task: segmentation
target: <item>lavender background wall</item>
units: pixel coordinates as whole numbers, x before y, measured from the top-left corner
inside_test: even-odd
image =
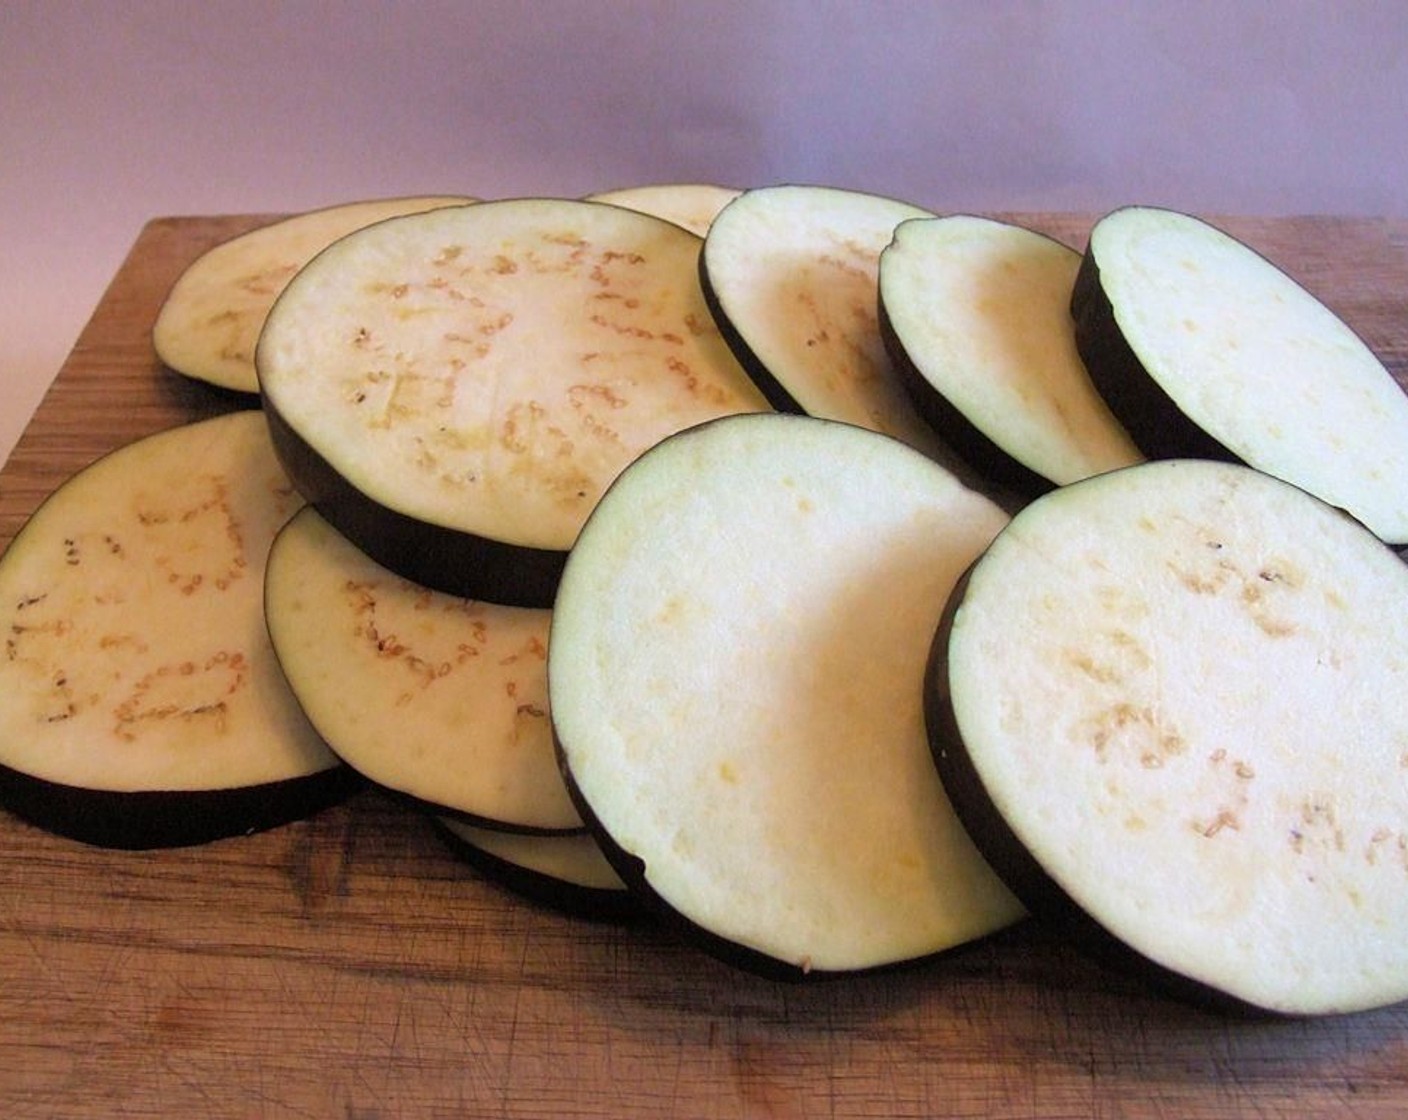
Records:
[[[529,193],[573,194],[641,182],[701,179],[743,186],[780,181],[824,182],[893,194],[937,209],[1106,209],[1127,202],[1162,203],[1204,213],[1360,213],[1408,217],[1408,5],[1401,0],[1249,0],[912,2],[571,0],[398,3],[85,3],[0,1],[0,458],[16,438],[143,222],[155,215],[300,209],[379,194],[443,191],[489,196]]]

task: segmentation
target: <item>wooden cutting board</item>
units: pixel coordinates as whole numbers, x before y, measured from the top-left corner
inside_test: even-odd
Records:
[[[886,975],[789,987],[749,977],[679,944],[663,930],[571,919],[520,900],[453,860],[424,819],[371,792],[305,823],[197,848],[150,853],[109,852],[50,837],[0,813],[0,1115],[166,1117],[888,1117],[1400,1117],[1408,1115],[1408,1007],[1316,1021],[1244,1021],[1186,1008],[1087,961],[1057,934],[1033,923],[921,967]],[[160,302],[180,270],[206,248],[268,217],[161,218],[146,225],[0,477],[0,546],[51,489],[91,458],[138,435],[235,406],[233,398],[174,376],[154,359],[149,332]],[[1340,312],[1408,385],[1408,221],[1226,218],[1222,224],[1264,250]],[[1012,216],[1081,247],[1091,219],[1072,215]]]

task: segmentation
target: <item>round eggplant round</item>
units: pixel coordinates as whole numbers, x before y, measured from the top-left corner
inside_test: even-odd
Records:
[[[358,550],[311,507],[304,507],[279,533],[271,548],[265,579],[265,612],[273,648],[296,699],[334,753],[371,782],[441,814],[456,815],[483,826],[534,832],[580,832],[583,827],[558,771],[548,713],[546,663],[550,610],[491,605],[435,592],[393,574]]]
[[[704,294],[726,340],[777,409],[847,422],[895,436],[950,466],[952,453],[918,414],[886,353],[878,321],[877,282],[880,257],[901,221],[935,215],[907,203],[857,191],[810,185],[782,185],[750,189],[722,209],[709,229],[700,263]]]
[[[1408,712],[1408,567],[1352,518],[1284,482],[1237,464],[1169,459],[1127,468],[1055,490],[1022,510],[970,571],[951,601],[935,641],[926,695],[932,747],[947,789],[976,843],[1035,915],[1072,919],[1080,944],[1130,962],[1173,991],[1224,1006],[1300,1015],[1359,1010],[1408,998]]]
[[[921,414],[975,470],[998,485],[1029,497],[1088,476],[1138,462],[1142,456],[1095,389],[1076,348],[1068,304],[1082,255],[1048,236],[1008,223],[975,216],[958,215],[902,222],[879,259],[880,326],[891,360],[900,372]]]
[[[718,335],[697,283],[699,238],[671,222],[610,204],[561,199],[512,199],[394,218],[348,235],[320,254],[291,281],[269,314],[255,360],[275,442],[295,483],[328,520],[369,555],[400,575],[449,594],[519,606],[550,607],[565,556],[590,509],[616,474],[644,449],[674,431],[720,415],[768,407]]]
[[[722,208],[742,193],[739,189],[706,183],[660,183],[613,189],[588,196],[589,200],[608,203],[647,213],[674,222],[701,237],[706,235],[712,222]]]
[[[593,838],[587,832],[568,835],[529,835],[476,827],[454,817],[437,817],[434,823],[451,851],[482,874],[527,899],[574,916],[617,920],[641,916],[640,903],[605,859]]]
[[[269,646],[261,606],[261,585],[269,543],[300,501],[274,455],[262,415],[245,410],[147,437],[99,459],[56,490],[26,523],[0,561],[0,607],[6,639],[0,666],[0,801],[14,813],[52,831],[101,846],[145,848],[191,844],[266,828],[309,814],[350,794],[360,782],[328,749],[300,712]]]
[[[173,371],[218,387],[251,394],[259,392],[253,357],[258,337],[269,310],[291,277],[328,244],[357,229],[392,216],[473,201],[458,196],[418,196],[352,202],[307,212],[274,222],[219,244],[196,259],[180,275],[162,305],[153,326],[153,344],[159,359]]]
[[[669,438],[624,471],[593,514],[571,556],[555,605],[549,650],[549,692],[562,767],[581,810],[619,875],[704,949],[751,971],[789,979],[886,968],[942,952],[1016,922],[1023,910],[975,850],[951,809],[927,748],[921,706],[925,658],[944,601],[957,576],[1006,522],[1000,508],[900,441],[851,425],[785,413],[725,418]]]
[[[1152,458],[1203,457],[1241,462],[1287,481],[1351,513],[1388,543],[1408,544],[1408,396],[1365,343],[1321,301],[1253,249],[1195,217],[1151,207],[1128,207],[1105,216],[1094,226],[1071,299],[1078,346],[1096,386],[1145,454]]]

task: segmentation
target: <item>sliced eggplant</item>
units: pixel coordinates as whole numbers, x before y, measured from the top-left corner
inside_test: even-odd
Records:
[[[0,621],[6,637],[0,665],[0,800],[10,811],[52,831],[98,845],[136,849],[191,844],[279,825],[342,799],[358,787],[358,779],[333,756],[299,710],[269,647],[260,605],[266,553],[276,530],[301,503],[273,454],[263,416],[246,410],[148,437],[103,457],[56,490],[24,526],[0,561]]]
[[[644,454],[617,480],[583,530],[561,584],[549,643],[549,690],[562,765],[580,808],[618,875],[708,951],[761,974],[793,979],[889,967],[946,950],[1015,922],[1023,913],[958,825],[930,759],[921,710],[925,658],[945,599],[958,575],[1006,522],[1001,509],[898,440],[850,425],[785,413],[725,418],[670,438]]]
[[[316,258],[293,279],[270,313],[256,353],[259,378],[275,441],[295,483],[331,523],[384,566],[427,587],[464,597],[531,607],[550,607],[567,549],[604,488],[630,460],[666,434],[719,415],[768,407],[722,341],[701,298],[696,270],[701,240],[673,223],[613,205],[566,199],[514,199],[394,218],[348,235]]]
[[[1019,896],[1037,915],[1071,919],[1079,944],[1129,962],[1179,994],[1231,1007],[1304,1015],[1365,1009],[1408,998],[1408,697],[1408,567],[1357,522],[1296,488],[1241,465],[1172,459],[1116,471],[1051,492],[1021,511],[966,577],[937,634],[927,692],[928,722],[939,769],[970,834]]]
[[[879,269],[880,327],[891,360],[901,373],[920,412],[954,450],[986,478],[1028,497],[1079,479],[1140,461],[1142,456],[1093,385],[1077,350],[1068,306],[1082,255],[1052,238],[1016,225],[974,215],[905,220],[881,255]]]
[[[475,827],[458,818],[438,817],[435,823],[450,850],[485,876],[532,901],[578,916],[603,919],[620,919],[640,916],[640,904],[603,856],[594,839],[587,833],[564,835],[529,835]]]
[[[250,394],[259,392],[253,355],[267,312],[292,276],[328,244],[354,230],[389,217],[438,207],[470,203],[472,199],[454,196],[419,196],[358,201],[302,213],[228,240],[199,256],[178,278],[159,311],[153,327],[153,342],[158,358],[176,373],[223,388]]]
[[[1152,207],[1127,207],[1101,218],[1092,231],[1072,300],[1079,349],[1098,388],[1145,454],[1152,458],[1198,456],[1241,462],[1286,480],[1355,515],[1386,542],[1408,544],[1408,397],[1371,350],[1346,324],[1302,286],[1249,247],[1198,218]]]
[[[741,190],[708,183],[661,183],[609,190],[588,196],[589,200],[608,203],[654,215],[682,226],[700,237],[705,236],[713,220],[722,208],[741,194]]]
[[[878,322],[877,283],[879,257],[901,221],[934,215],[910,204],[861,192],[811,185],[785,185],[749,189],[720,212],[709,229],[700,263],[706,299],[727,341],[776,409],[856,424],[892,435],[951,465],[952,453],[918,414],[886,353]]]
[[[311,507],[304,507],[279,533],[271,550],[265,580],[265,612],[274,651],[304,712],[339,757],[369,780],[442,814],[454,814],[484,826],[529,831],[581,831],[583,826],[558,772],[547,707],[546,656],[550,611],[485,604],[432,591],[390,573],[341,536]]]

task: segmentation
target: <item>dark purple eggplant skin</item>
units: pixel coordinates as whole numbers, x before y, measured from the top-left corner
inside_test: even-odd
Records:
[[[882,298],[878,303],[880,333],[887,356],[897,373],[909,399],[924,422],[939,435],[953,452],[979,476],[1021,502],[1029,501],[1055,488],[1055,483],[1028,467],[998,445],[942,394],[920,371],[901,342]]]
[[[227,789],[118,791],[84,788],[51,781],[0,765],[0,805],[17,817],[45,831],[97,847],[130,850],[145,850],[193,846],[272,829],[310,816],[345,801],[364,787],[359,775],[340,764],[310,774],[252,786]]]
[[[1073,287],[1070,308],[1077,349],[1096,388],[1118,420],[1123,424],[1140,451],[1150,459],[1190,457],[1240,463],[1244,461],[1184,413],[1142,363],[1120,328],[1111,302],[1102,284],[1099,263],[1092,246],[1087,242]]]
[[[535,904],[568,916],[593,921],[626,924],[645,923],[647,915],[637,895],[630,890],[593,887],[568,882],[505,860],[470,843],[432,818],[432,823],[441,840],[452,854],[486,878],[514,894]]]
[[[512,544],[463,531],[429,524],[374,502],[346,480],[324,457],[301,437],[266,396],[262,401],[276,455],[298,492],[335,528],[378,563],[399,576],[447,594],[510,606],[551,608],[568,552]]]
[[[937,770],[957,816],[984,858],[1036,921],[1054,927],[1078,951],[1099,964],[1132,979],[1161,994],[1195,1008],[1237,1018],[1274,1020],[1294,1017],[1258,1006],[1155,962],[1119,938],[1083,909],[1051,876],[1018,837],[990,797],[960,731],[954,709],[948,657],[949,638],[977,561],[959,579],[942,615],[931,648],[924,679],[924,708],[926,729]]]

